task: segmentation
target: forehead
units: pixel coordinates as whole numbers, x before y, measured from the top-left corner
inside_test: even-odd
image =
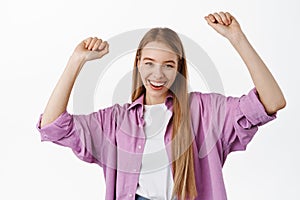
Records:
[[[172,60],[177,61],[178,55],[169,47],[163,43],[159,42],[151,42],[144,46],[144,47],[141,52],[141,58],[150,57],[158,61]]]

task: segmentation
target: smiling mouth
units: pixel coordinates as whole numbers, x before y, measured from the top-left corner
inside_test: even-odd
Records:
[[[166,84],[168,82],[159,82],[148,80],[149,83],[152,89],[156,90],[160,90],[163,89],[163,88]]]

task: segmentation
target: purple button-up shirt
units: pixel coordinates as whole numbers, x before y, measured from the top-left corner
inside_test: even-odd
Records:
[[[106,185],[106,200],[130,200],[134,199],[138,183],[144,147],[146,140],[144,132],[143,105],[144,99],[143,95],[131,104],[127,103],[122,106],[117,104],[112,106],[87,115],[72,115],[65,111],[52,123],[40,128],[41,114],[37,127],[41,135],[42,141],[51,141],[57,144],[71,148],[77,157],[84,161],[97,164],[103,169]],[[275,114],[271,116],[267,115],[260,101],[256,90],[252,89],[249,93],[238,98],[234,97],[226,97],[222,95],[213,93],[205,94],[198,92],[194,92],[190,93],[191,126],[193,137],[194,163],[195,177],[198,194],[196,200],[223,200],[227,199],[222,172],[222,168],[228,154],[233,151],[244,150],[255,134],[260,126],[275,118]],[[170,120],[167,126],[164,141],[168,157],[171,164],[171,143],[172,121]],[[173,98],[170,94],[165,101],[167,108],[172,111],[172,106]]]

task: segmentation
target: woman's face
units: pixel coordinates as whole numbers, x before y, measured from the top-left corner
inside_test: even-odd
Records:
[[[145,104],[154,104],[163,103],[170,87],[171,87],[176,77],[178,65],[178,57],[169,47],[162,43],[158,42],[150,42],[142,49],[141,53],[141,57],[138,62],[138,66],[141,78],[144,85],[146,89],[146,93]]]

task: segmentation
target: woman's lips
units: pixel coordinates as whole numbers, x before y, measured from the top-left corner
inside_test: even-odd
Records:
[[[166,83],[167,82],[160,82],[148,80],[148,81],[150,85],[153,90],[159,90],[163,89],[163,88]]]

